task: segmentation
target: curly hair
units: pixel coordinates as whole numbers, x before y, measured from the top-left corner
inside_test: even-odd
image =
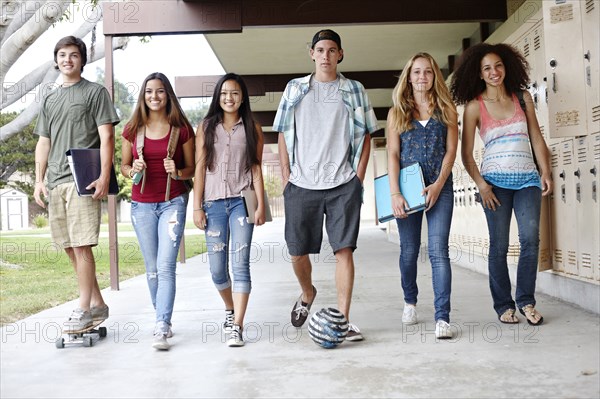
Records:
[[[417,108],[415,103],[412,86],[409,81],[409,77],[415,60],[422,58],[426,59],[430,64],[434,73],[434,80],[433,85],[428,94],[429,105],[428,109],[432,115],[436,115],[435,111],[439,111],[439,116],[444,124],[448,126],[456,125],[456,121],[457,111],[444,80],[442,73],[438,65],[432,56],[427,53],[421,52],[416,54],[409,60],[405,66],[393,91],[392,97],[393,103],[390,125],[398,132],[404,132],[412,129],[412,122],[414,118],[414,112]]]
[[[503,62],[505,69],[504,86],[508,94],[512,94],[525,89],[530,80],[528,75],[529,69],[529,64],[525,58],[517,49],[510,45],[503,43],[493,44],[481,43],[471,47],[465,51],[459,60],[458,65],[453,74],[450,87],[451,92],[454,100],[458,105],[467,103],[478,96],[485,90],[486,86],[484,80],[476,78],[481,76],[481,60],[488,54],[492,53],[497,55]]]

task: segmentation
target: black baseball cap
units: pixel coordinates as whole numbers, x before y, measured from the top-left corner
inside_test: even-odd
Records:
[[[329,40],[334,41],[338,46],[339,51],[342,49],[340,36],[334,31],[329,29],[325,29],[319,31],[314,35],[312,40],[311,49],[314,49],[316,43],[322,40]],[[338,62],[338,64],[342,62],[343,58],[343,54],[342,57]]]

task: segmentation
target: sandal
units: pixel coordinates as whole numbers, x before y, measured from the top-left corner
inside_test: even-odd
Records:
[[[515,309],[509,308],[503,314],[498,316],[499,321],[505,324],[515,324],[519,323],[519,319],[515,316]]]
[[[533,326],[537,325],[541,325],[543,322],[543,318],[541,314],[536,310],[532,304],[529,304],[520,309],[520,311],[526,318],[528,323]]]

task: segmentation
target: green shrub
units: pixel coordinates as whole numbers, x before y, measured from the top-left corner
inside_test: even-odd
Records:
[[[47,226],[48,224],[48,219],[46,215],[42,213],[38,213],[40,214],[35,215],[33,219],[33,223],[36,228],[43,228]]]

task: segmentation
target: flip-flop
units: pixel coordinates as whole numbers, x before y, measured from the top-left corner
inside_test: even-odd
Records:
[[[515,316],[515,309],[509,308],[503,314],[499,315],[498,316],[499,321],[505,324],[515,324],[519,323],[519,319]]]
[[[533,326],[540,325],[542,324],[544,320],[540,313],[536,310],[532,304],[528,305],[527,305],[520,309],[520,311],[526,318],[528,323]],[[540,318],[536,321],[536,316]]]

